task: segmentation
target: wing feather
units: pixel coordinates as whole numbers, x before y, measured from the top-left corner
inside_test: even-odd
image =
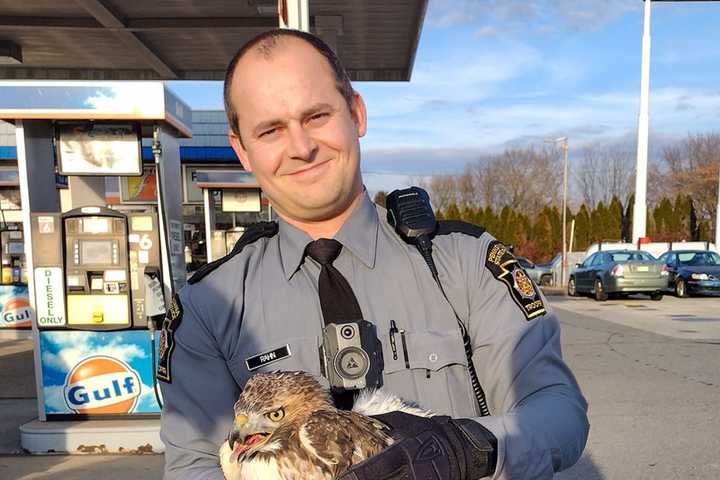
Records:
[[[379,424],[371,419],[353,412],[343,411],[320,410],[311,414],[307,421],[301,427],[299,433],[300,444],[308,451],[310,457],[317,460],[329,468],[334,477],[343,473],[353,466],[379,452],[391,443],[391,439],[380,430]]]

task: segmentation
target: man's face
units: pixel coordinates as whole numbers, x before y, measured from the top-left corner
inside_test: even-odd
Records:
[[[238,113],[238,126],[243,142],[230,133],[230,141],[243,166],[254,173],[260,186],[281,215],[300,221],[319,221],[331,219],[343,213],[363,190],[359,167],[359,137],[364,135],[366,126],[365,107],[359,95],[354,98],[354,108],[350,110],[344,98],[337,89],[331,67],[323,56],[304,41],[293,38],[283,38],[267,58],[251,50],[238,63],[231,87],[231,99]]]

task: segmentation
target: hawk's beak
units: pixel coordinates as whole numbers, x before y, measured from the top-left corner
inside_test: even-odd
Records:
[[[263,422],[258,423],[256,417],[251,421],[244,415],[237,415],[230,433],[227,440],[232,452],[229,461],[233,463],[242,461],[267,442],[272,433],[272,429],[269,429]]]
[[[234,446],[237,441],[242,439],[244,435],[243,435],[241,431],[247,422],[247,417],[244,415],[237,415],[234,420],[233,426],[227,440],[231,450],[233,450]]]

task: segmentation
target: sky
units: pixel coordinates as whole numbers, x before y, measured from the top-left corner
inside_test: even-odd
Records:
[[[410,82],[356,82],[353,87],[361,93],[368,107],[368,133],[362,141],[364,179],[370,190],[400,188],[423,176],[461,172],[467,163],[509,147],[541,145],[546,138],[569,137],[571,167],[580,158],[583,146],[597,144],[635,149],[639,100],[642,5],[641,0],[430,0]],[[652,25],[650,121],[650,156],[658,155],[664,145],[696,133],[720,130],[720,2],[653,2]],[[195,109],[222,109],[222,85],[218,82],[170,82],[170,87]]]

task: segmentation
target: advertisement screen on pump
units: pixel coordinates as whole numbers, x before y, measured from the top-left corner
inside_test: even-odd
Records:
[[[140,127],[136,124],[82,122],[80,123],[57,123],[58,152],[60,171],[63,175],[142,175]]]
[[[42,371],[45,409],[47,414],[71,415],[76,414],[100,415],[109,414],[155,414],[160,412],[153,388],[150,344],[147,331],[127,331],[120,333],[81,331],[42,331],[39,336],[43,353]]]

